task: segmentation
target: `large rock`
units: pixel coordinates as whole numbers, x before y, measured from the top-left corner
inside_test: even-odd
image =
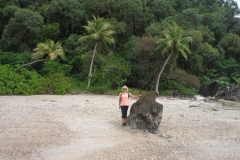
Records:
[[[214,97],[212,96],[216,95],[217,91],[218,93],[220,89],[220,85],[216,82],[214,82],[208,85],[205,85],[201,87],[198,93],[199,94],[205,97],[209,97],[207,96]]]
[[[240,87],[235,85],[230,85],[232,86],[228,86],[224,89],[218,92],[215,96],[216,99],[222,99],[238,102],[240,102]]]
[[[162,104],[156,102],[155,100],[156,98],[154,92],[149,92],[149,93],[145,95],[140,97],[138,101],[133,104],[130,111],[130,115],[128,117],[127,122],[131,129],[139,129],[144,131],[148,131],[152,133],[158,133],[159,126],[162,118],[163,106]]]

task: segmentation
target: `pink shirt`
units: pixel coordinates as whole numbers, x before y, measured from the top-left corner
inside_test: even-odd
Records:
[[[129,106],[128,95],[127,91],[125,94],[124,92],[119,94],[120,106]],[[121,95],[122,93],[122,97]]]

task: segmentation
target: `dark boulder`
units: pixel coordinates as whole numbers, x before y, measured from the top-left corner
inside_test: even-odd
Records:
[[[208,85],[203,85],[200,89],[198,93],[200,95],[206,97],[208,96]]]
[[[198,94],[204,96],[204,97],[208,97],[208,96],[212,97],[218,93],[220,89],[220,85],[216,82],[215,82],[211,83],[212,84],[202,86],[199,91]]]
[[[163,107],[163,105],[155,101],[156,97],[154,92],[149,92],[149,93],[145,95],[140,97],[138,101],[133,104],[130,111],[130,115],[128,117],[127,122],[131,129],[139,129],[144,131],[148,131],[152,133],[158,133],[158,131],[162,117]]]

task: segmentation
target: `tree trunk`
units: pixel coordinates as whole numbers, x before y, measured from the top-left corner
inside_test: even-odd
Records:
[[[162,73],[165,67],[171,56],[173,52],[171,52],[171,53],[166,60],[160,72],[159,73],[156,84],[155,93],[157,95],[159,95],[158,86],[159,88],[159,81]]]
[[[38,62],[42,62],[47,60],[48,59],[44,59],[40,60],[37,60],[23,65],[15,70],[15,72],[16,72],[22,68],[30,65]]]
[[[133,15],[133,20],[132,18],[133,22],[133,27],[135,35],[137,36],[136,27],[135,15]]]
[[[94,58],[96,53],[96,49],[98,44],[97,40],[94,48],[94,51],[91,62],[89,73],[88,78],[88,82],[87,89],[89,89],[91,80],[92,73],[92,69]]]
[[[151,89],[152,83],[154,79],[155,76],[151,76],[150,80],[149,80],[145,86],[143,88],[145,91],[147,89],[149,91]]]
[[[18,42],[17,47],[18,52],[24,52],[19,49],[21,48],[19,48],[22,43],[23,43],[24,39],[29,31],[29,29],[27,29],[21,38],[22,39]]]

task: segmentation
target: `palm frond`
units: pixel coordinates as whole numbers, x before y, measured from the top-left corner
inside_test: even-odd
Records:
[[[117,32],[112,30],[106,30],[108,31],[104,31],[102,34],[106,36],[111,36],[115,34]]]
[[[57,56],[58,55],[52,52],[48,54],[49,58],[52,60],[56,59]]]
[[[167,53],[170,49],[171,47],[168,46],[164,48],[162,52],[162,54]]]
[[[55,47],[57,47],[62,48],[62,44],[59,40],[55,45]]]
[[[115,44],[115,41],[113,37],[103,37],[103,40],[102,41],[107,43],[110,44]]]
[[[108,52],[108,48],[106,42],[106,41],[100,41],[103,43],[107,50]]]
[[[162,44],[158,46],[157,46],[155,50],[159,50],[162,51],[166,46],[166,44]]]
[[[183,51],[185,50],[179,50],[179,51],[183,57],[187,60],[187,56],[186,52]]]

